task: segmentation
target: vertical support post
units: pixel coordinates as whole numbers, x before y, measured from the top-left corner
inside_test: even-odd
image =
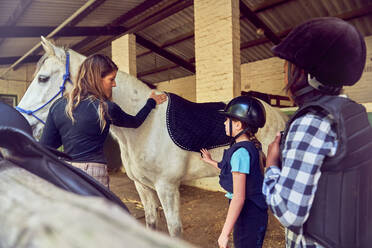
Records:
[[[195,36],[196,79],[196,98],[197,102],[219,101],[225,101],[240,95],[241,89],[241,78],[240,41],[239,0],[220,0],[217,5],[215,0],[194,0]]]

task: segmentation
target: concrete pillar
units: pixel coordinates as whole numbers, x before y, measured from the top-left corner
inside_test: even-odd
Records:
[[[240,23],[239,18],[240,14],[239,7],[239,0],[194,0],[195,41],[196,75],[196,98],[197,102],[219,101],[225,101],[240,95],[241,88],[240,71]]]
[[[119,70],[127,73],[137,78],[136,53],[136,38],[134,34],[127,34],[113,41],[111,45],[111,54],[112,59],[116,64],[118,66]],[[116,171],[119,167],[122,172],[126,172],[122,164],[120,153],[120,149],[118,144],[116,140],[111,137],[108,137],[105,142],[104,147],[104,152],[106,156],[108,162],[108,166],[111,171]]]
[[[112,42],[112,60],[116,63],[119,68],[119,70],[126,72],[133,76],[137,77],[136,56],[136,38],[134,34],[127,34],[117,39]]]

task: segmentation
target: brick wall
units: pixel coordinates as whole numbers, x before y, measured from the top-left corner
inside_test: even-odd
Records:
[[[356,85],[349,87],[345,87],[345,93],[352,99],[358,102],[363,103],[372,102],[372,36],[369,36],[365,38],[365,39],[367,47],[367,56],[366,65],[362,76],[358,83]]]
[[[17,104],[23,96],[27,89],[33,78],[33,74],[35,70],[35,64],[27,64],[22,66],[15,71],[11,71],[7,73],[4,77],[4,79],[0,79],[0,94],[4,94],[15,95],[17,96]],[[0,68],[0,76],[7,68],[7,66],[3,66],[1,67]]]
[[[283,66],[283,60],[276,58],[272,58],[264,60],[241,65],[241,91],[248,91],[252,90],[272,94],[281,95],[285,96],[285,92],[283,91],[284,83],[283,79],[284,75]],[[161,82],[157,84],[158,89],[161,90],[171,92],[179,95],[191,101],[196,101],[196,83],[195,76],[191,76],[183,78]],[[226,96],[220,100],[227,101],[232,98]],[[214,90],[210,90],[206,93],[211,94]]]
[[[227,97],[231,98],[240,94],[240,57],[239,4],[239,0],[226,0],[220,1],[217,5],[215,0],[194,0],[195,37],[196,80],[196,98],[198,102],[220,101]]]
[[[136,40],[135,35],[131,34],[127,34],[113,41],[111,45],[112,50],[111,55],[112,53],[112,60],[116,63],[120,70],[126,72],[131,75],[135,76],[137,75],[136,56]]]
[[[284,71],[283,67],[285,62],[281,59],[275,57],[271,58],[241,65],[241,87],[242,91],[256,91],[270,94],[279,95],[286,95],[283,90],[284,86]]]
[[[169,92],[174,93],[190,101],[196,102],[196,80],[195,76],[188,76],[190,77],[186,77],[167,81],[157,84],[157,89],[161,91],[165,91]]]

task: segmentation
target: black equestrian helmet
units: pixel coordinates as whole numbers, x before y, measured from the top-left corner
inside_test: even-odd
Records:
[[[308,72],[324,85],[335,86],[353,85],[361,78],[366,61],[366,45],[362,34],[352,25],[341,19],[333,17],[322,17],[312,19],[294,28],[281,43],[272,48],[274,55],[289,61]]]
[[[224,115],[238,120],[245,123],[250,127],[255,128],[261,128],[265,125],[266,119],[266,113],[263,104],[258,100],[252,97],[248,96],[240,96],[233,99],[228,103],[223,111],[219,112]]]

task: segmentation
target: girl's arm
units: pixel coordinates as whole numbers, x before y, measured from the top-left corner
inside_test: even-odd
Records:
[[[218,168],[218,162],[212,159],[211,156],[210,152],[206,149],[204,148],[199,151],[202,153],[202,157],[201,159],[205,162],[211,165],[220,171],[220,168]]]
[[[226,220],[219,238],[218,241],[220,247],[227,247],[229,236],[232,231],[237,219],[239,216],[244,204],[245,199],[246,179],[246,173],[232,172],[233,176],[233,197],[230,203]]]

